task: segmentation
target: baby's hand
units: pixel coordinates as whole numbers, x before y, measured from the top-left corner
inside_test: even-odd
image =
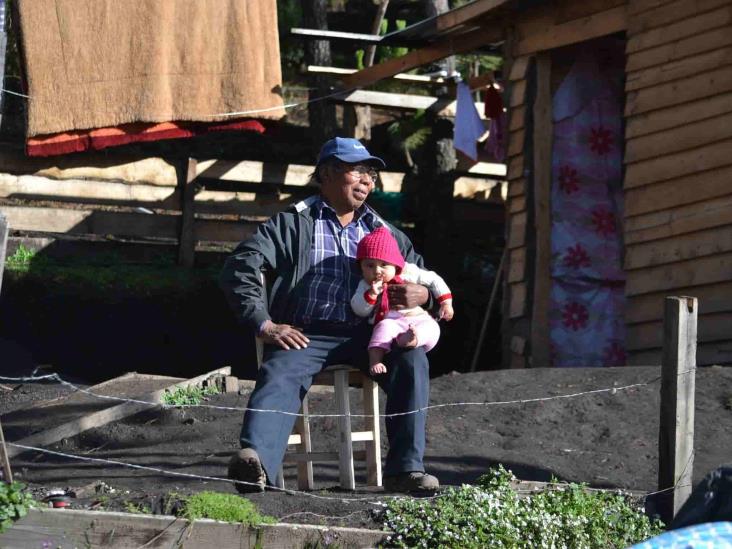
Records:
[[[380,279],[376,279],[378,280],[374,280],[371,284],[370,293],[374,296],[378,296],[383,290],[383,281]]]
[[[387,368],[384,364],[380,362],[370,366],[370,371],[371,375],[379,375],[387,372]]]
[[[443,319],[449,321],[453,318],[454,314],[454,310],[452,304],[452,300],[446,300],[440,304],[439,315],[439,320]]]

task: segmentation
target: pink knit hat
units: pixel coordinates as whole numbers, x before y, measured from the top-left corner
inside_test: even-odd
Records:
[[[397,268],[397,274],[401,273],[405,263],[405,261],[399,249],[397,242],[389,230],[384,227],[379,227],[358,241],[356,260],[360,261],[364,259],[377,259],[393,265]]]

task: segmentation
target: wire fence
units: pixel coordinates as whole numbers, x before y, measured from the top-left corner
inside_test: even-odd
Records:
[[[139,403],[166,408],[173,407],[202,408],[241,412],[246,411],[262,412],[301,416],[304,415],[278,410],[262,410],[244,407],[233,407],[202,404],[192,405],[168,405],[153,401],[149,401],[99,394],[65,380],[59,374],[53,374],[12,377],[0,376],[0,381],[16,383],[40,383],[55,382],[92,397],[120,402]],[[189,478],[204,481],[210,481],[257,486],[256,483],[226,478],[188,473],[111,459],[77,455],[59,451],[11,442],[6,442],[7,445],[27,451],[84,462],[116,466],[157,473],[168,476]],[[649,386],[662,379],[658,376],[647,381],[621,386],[607,387],[585,391],[536,398],[495,401],[469,402],[456,402],[437,404],[397,414],[378,414],[378,416],[386,418],[401,415],[425,412],[432,409],[447,407],[471,406],[521,405],[529,403],[578,398],[592,395],[607,394],[614,395],[619,392]],[[381,506],[387,501],[405,496],[385,496],[378,498],[371,496],[357,497],[327,496],[311,492],[268,486],[269,490],[291,494],[296,494],[316,499],[331,500],[349,504],[356,503]],[[643,499],[681,487],[678,482],[675,486],[660,490],[642,494]],[[308,417],[340,417],[344,414],[307,414]],[[541,485],[558,488],[566,487],[567,483],[552,482]],[[351,414],[351,417],[373,417],[377,414]],[[619,488],[617,492],[631,494],[634,490],[627,488]],[[536,490],[519,490],[517,492],[527,494],[536,493]],[[678,375],[686,375],[694,372],[691,370]],[[587,490],[607,491],[588,487]],[[440,493],[431,498],[442,497]],[[286,516],[294,516],[295,513]]]

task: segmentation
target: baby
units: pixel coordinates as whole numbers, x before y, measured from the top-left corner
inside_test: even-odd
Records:
[[[381,226],[360,240],[357,249],[357,261],[360,265],[363,277],[351,301],[352,308],[357,315],[368,318],[376,309],[373,332],[368,348],[370,374],[384,374],[387,370],[382,358],[391,348],[393,341],[400,347],[411,348],[422,346],[427,352],[435,346],[439,338],[440,330],[436,320],[420,307],[398,310],[390,309],[386,289],[389,283],[411,282],[427,286],[440,304],[439,319],[452,320],[454,313],[450,290],[443,279],[434,272],[421,269],[414,264],[406,263],[391,232]]]

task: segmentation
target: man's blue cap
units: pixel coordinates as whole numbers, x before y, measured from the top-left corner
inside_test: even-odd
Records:
[[[369,162],[377,165],[381,168],[385,168],[385,163],[381,158],[371,155],[364,145],[359,140],[352,138],[347,138],[335,137],[324,144],[321,148],[316,167],[321,165],[325,161],[333,157],[347,163]]]

